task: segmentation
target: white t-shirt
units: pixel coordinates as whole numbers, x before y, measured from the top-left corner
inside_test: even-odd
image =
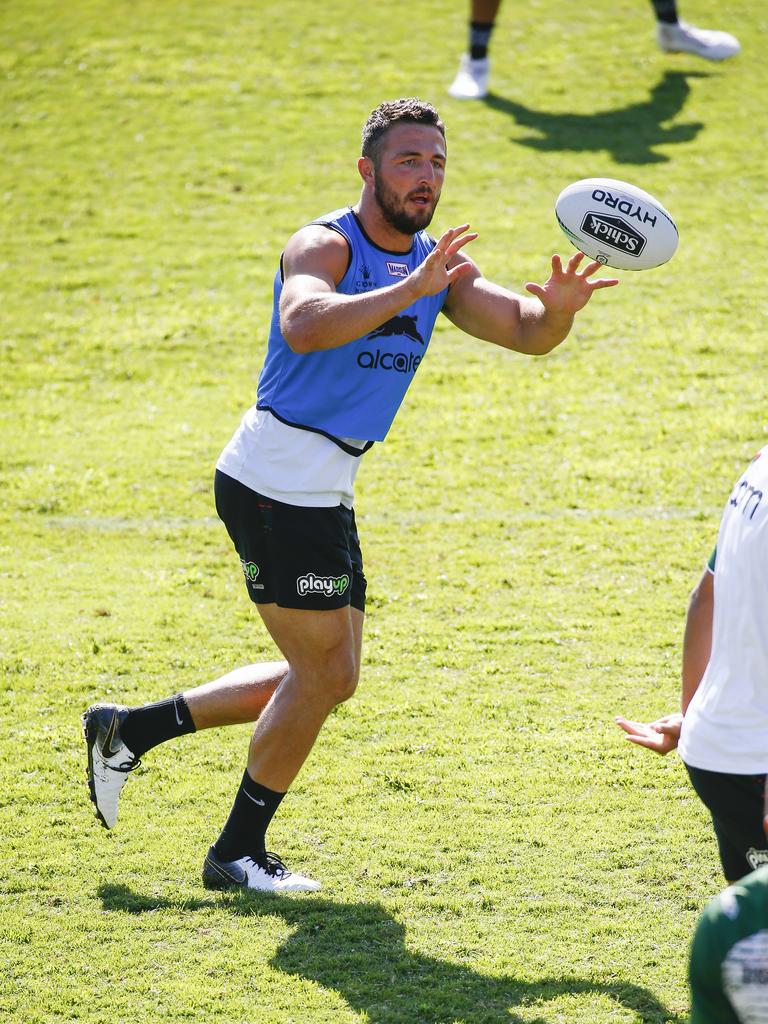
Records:
[[[755,458],[733,488],[719,527],[714,578],[714,608],[711,655],[704,675],[684,717],[678,751],[685,763],[700,769],[737,774],[758,774],[768,772],[768,445]]]
[[[245,414],[238,428],[217,462],[217,469],[263,495],[288,504],[309,507],[333,507],[342,504],[351,509],[354,499],[354,483],[361,459],[346,452],[325,436],[316,432],[287,425],[267,411],[259,411],[254,405]],[[344,438],[346,444],[363,449],[365,442]]]

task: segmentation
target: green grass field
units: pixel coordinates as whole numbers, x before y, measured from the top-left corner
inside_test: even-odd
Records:
[[[658,52],[646,0],[580,5],[537,0],[505,6],[494,38],[494,93],[485,104],[460,104],[445,95],[465,40],[466,4],[435,0],[414,4],[192,2],[7,0],[0,7],[1,442],[0,1017],[11,1024],[503,1024],[623,1024],[685,1020],[687,944],[700,908],[722,885],[711,828],[676,756],[663,761],[624,743],[613,715],[653,716],[676,707],[681,633],[688,593],[709,554],[729,485],[766,436],[765,176],[768,13],[760,3],[680,0],[689,21],[736,32],[744,53],[724,66]],[[682,244],[673,262],[597,295],[561,350],[534,361],[468,339],[444,320],[388,441],[371,450],[360,473],[357,506],[369,582],[369,610],[360,693],[332,717],[269,835],[287,862],[324,880],[321,895],[281,899],[209,894],[199,882],[203,854],[226,816],[244,764],[248,727],[200,734],[154,750],[124,792],[118,829],[107,834],[90,814],[79,715],[97,697],[141,704],[274,654],[245,593],[238,563],[212,507],[212,465],[253,396],[266,336],[276,258],[289,233],[318,214],[356,199],[359,126],[379,100],[413,93],[436,103],[448,125],[449,171],[435,230],[469,219],[480,234],[471,251],[487,276],[515,289],[546,276],[550,253],[570,249],[554,222],[553,199],[569,181],[597,174],[627,179],[658,195],[678,220]]]

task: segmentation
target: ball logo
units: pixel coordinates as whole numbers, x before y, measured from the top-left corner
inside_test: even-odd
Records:
[[[303,597],[309,594],[318,594],[330,598],[336,595],[342,596],[350,585],[350,577],[346,574],[336,577],[322,577],[309,573],[297,579],[297,590],[299,595]]]
[[[642,235],[630,224],[621,217],[602,213],[588,212],[584,217],[580,229],[587,235],[628,255],[638,257],[646,246],[646,238]]]
[[[643,223],[651,223],[654,227],[658,221],[655,214],[651,213],[635,202],[615,196],[609,191],[602,189],[593,189],[592,194],[592,200],[603,203],[611,209],[615,209],[624,214]]]

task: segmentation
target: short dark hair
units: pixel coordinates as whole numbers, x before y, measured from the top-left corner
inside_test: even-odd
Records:
[[[362,132],[362,157],[368,157],[377,165],[380,142],[389,129],[400,123],[411,123],[428,125],[437,128],[445,140],[445,127],[434,107],[430,104],[413,97],[409,97],[396,100],[383,102],[373,110],[364,125]]]

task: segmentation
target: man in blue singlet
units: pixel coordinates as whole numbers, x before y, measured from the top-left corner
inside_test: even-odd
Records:
[[[462,249],[477,236],[464,224],[445,231],[436,241],[426,233],[441,194],[446,162],[445,129],[434,108],[413,98],[380,104],[365,123],[358,169],[363,185],[358,204],[322,216],[293,235],[283,253],[275,280],[272,322],[256,400],[218,461],[215,484],[216,506],[239,556],[248,592],[285,660],[240,668],[223,677],[144,707],[95,704],[83,714],[90,794],[101,824],[112,829],[117,819],[118,797],[129,773],[148,750],[176,736],[211,727],[256,721],[246,768],[228,820],[204,859],[203,884],[213,889],[248,888],[277,892],[316,890],[320,883],[292,871],[266,848],[266,829],[333,707],[353,695],[359,676],[366,584],[353,509],[354,480],[364,451],[385,437],[428,346],[439,312],[471,336],[532,356],[548,352],[565,340],[577,313],[596,290],[618,284],[614,279],[590,279],[600,265],[592,262],[579,273],[582,254],[573,255],[566,268],[555,255],[547,283],[526,285],[532,297],[520,296],[486,280]]]

